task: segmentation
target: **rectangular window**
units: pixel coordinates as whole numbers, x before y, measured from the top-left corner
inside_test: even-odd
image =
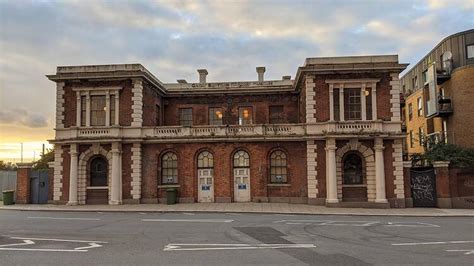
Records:
[[[417,100],[417,111],[418,117],[424,116],[423,115],[423,110],[422,106],[423,107],[422,99],[420,96]]]
[[[413,79],[412,77],[412,86],[414,90],[418,88],[418,80],[416,75]]]
[[[115,125],[115,95],[110,95],[110,125]]]
[[[252,119],[253,116],[252,107],[239,107],[239,125],[251,125],[253,120]]]
[[[105,95],[101,95],[103,96],[90,96],[90,100],[91,120],[91,126],[105,126],[106,108],[106,99]]]
[[[359,89],[355,89],[349,88],[351,89],[344,89],[344,119],[347,120],[361,120],[361,90]]]
[[[372,120],[372,97],[371,92],[372,94],[371,88],[366,88],[365,92],[366,102],[366,119],[368,120]]]
[[[269,123],[272,124],[281,124],[285,122],[284,119],[284,107],[281,105],[277,105],[279,106],[270,106],[269,109]]]
[[[340,105],[339,98],[339,89],[334,89],[333,91],[333,95],[334,113],[334,120],[336,121],[340,121],[340,108],[339,103]]]
[[[409,134],[410,142],[410,147],[413,148],[414,146],[414,141],[413,130],[410,130]]]
[[[424,132],[422,127],[420,127],[419,130],[418,134],[419,138],[419,142],[420,146],[422,146],[424,141]]]
[[[86,96],[81,96],[81,126],[86,126]]]
[[[219,107],[211,107],[213,108],[209,108],[209,125],[222,125],[223,123],[223,109]]]
[[[180,108],[179,111],[179,122],[181,126],[192,126],[193,124],[193,117],[192,108]]]
[[[467,58],[470,59],[474,59],[474,44],[469,44],[471,45],[467,45],[466,48]]]
[[[413,117],[413,110],[412,103],[409,103],[408,108],[408,113],[409,121],[411,121]]]

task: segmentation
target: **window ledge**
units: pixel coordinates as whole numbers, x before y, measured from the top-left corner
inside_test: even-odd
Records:
[[[108,187],[106,186],[88,186],[87,189],[90,190],[97,190],[104,189],[108,189]]]
[[[158,185],[158,188],[178,188],[181,186],[178,184],[168,184],[164,185]]]
[[[291,185],[292,184],[284,183],[271,183],[266,185],[268,186],[266,187],[290,187]]]
[[[345,186],[343,183],[343,187],[367,187],[367,185],[365,184],[356,184],[350,185],[346,184]]]

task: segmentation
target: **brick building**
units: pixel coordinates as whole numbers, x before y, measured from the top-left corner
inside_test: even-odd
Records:
[[[182,80],[172,84],[164,84],[140,64],[57,67],[57,74],[46,76],[56,83],[57,94],[55,139],[51,141],[55,146],[54,179],[54,201],[58,203],[79,204],[107,203],[111,204],[163,202],[167,188],[177,188],[179,202],[237,202],[241,201],[305,203],[330,206],[405,207],[402,155],[402,141],[404,137],[401,131],[399,74],[407,65],[399,63],[397,55],[318,58],[307,58],[303,66],[298,68],[295,79],[285,76],[280,80],[264,80],[265,67],[257,67],[257,81],[235,82],[206,82],[207,69],[198,70],[200,82],[192,83]]]
[[[399,79],[406,102],[402,110],[403,122],[406,126],[407,130],[406,147],[405,151],[408,155],[415,153],[423,153],[427,144],[441,141],[465,147],[474,148],[474,120],[471,116],[474,112],[474,107],[472,103],[474,99],[474,29],[452,34],[444,39]]]

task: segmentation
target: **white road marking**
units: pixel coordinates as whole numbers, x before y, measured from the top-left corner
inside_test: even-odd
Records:
[[[0,245],[0,247],[4,247],[17,246],[21,246],[35,244],[35,242],[30,240],[23,240],[23,243],[18,243],[8,244]]]
[[[17,248],[0,248],[0,250],[18,251],[35,251],[52,252],[86,252],[89,250],[74,250],[56,249],[35,249]]]
[[[395,243],[391,245],[393,246],[407,246],[424,245],[429,245],[446,244],[459,244],[470,243],[474,243],[474,239],[473,241],[446,241],[432,242],[428,242],[410,243]]]
[[[66,242],[86,243],[107,243],[109,242],[90,240],[77,240],[61,239],[57,239],[39,238],[35,238],[17,237],[10,237],[11,239],[30,240],[35,240],[42,241],[40,240],[47,241]]]
[[[441,227],[438,225],[428,223],[418,222],[388,222],[388,224],[383,226],[392,227]]]
[[[263,249],[281,249],[286,248],[284,249],[291,248],[314,248],[317,246],[313,244],[167,244],[163,250],[164,251],[194,251],[217,250],[240,250]]]
[[[234,221],[235,220],[225,219],[142,219],[143,222],[190,222],[217,223],[230,223]]]
[[[226,213],[224,214],[229,215],[240,216],[243,214],[239,213]]]
[[[192,213],[184,212],[181,214],[186,215],[191,215],[191,216],[196,214]]]
[[[474,254],[474,250],[445,250],[448,252],[464,252],[464,255],[470,255]]]
[[[72,220],[89,221],[98,221],[102,219],[97,218],[81,218],[63,217],[26,217],[29,219],[41,219],[58,220]]]
[[[88,244],[91,246],[81,247],[75,248],[75,250],[82,250],[94,248],[101,247],[103,246],[101,245],[93,242]]]

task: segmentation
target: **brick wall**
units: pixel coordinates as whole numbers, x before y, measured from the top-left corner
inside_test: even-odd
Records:
[[[178,170],[179,182],[178,197],[197,200],[197,172],[196,168],[197,154],[204,149],[212,152],[214,156],[214,181],[215,197],[230,201],[233,197],[233,184],[232,154],[238,149],[243,149],[250,153],[251,193],[252,200],[272,198],[276,200],[280,197],[306,198],[307,193],[306,164],[306,147],[305,142],[256,142],[254,143],[217,143],[153,144],[143,145],[142,198],[146,201],[152,201],[157,198],[165,198],[163,190],[159,192],[157,188],[160,175],[160,168],[159,156],[169,150],[174,151],[178,157]],[[271,150],[280,148],[287,152],[288,160],[288,179],[291,186],[287,187],[267,187],[269,180],[268,157]]]
[[[161,109],[161,117],[162,115],[163,110],[161,102],[161,98],[158,94],[149,84],[145,83],[144,82],[143,97],[143,126],[157,126],[156,122],[157,120],[156,114],[157,115],[156,109],[158,105]],[[162,117],[159,118],[160,122],[162,123]]]
[[[269,124],[269,105],[284,105],[284,119],[289,123],[298,123],[298,94],[286,93],[282,94],[262,95],[216,96],[208,96],[202,97],[198,96],[188,97],[174,97],[165,99],[165,125],[170,126],[179,125],[179,108],[193,108],[193,125],[208,125],[208,107],[222,107],[224,112],[223,120],[223,124],[238,124],[238,107],[253,107],[253,124]]]

